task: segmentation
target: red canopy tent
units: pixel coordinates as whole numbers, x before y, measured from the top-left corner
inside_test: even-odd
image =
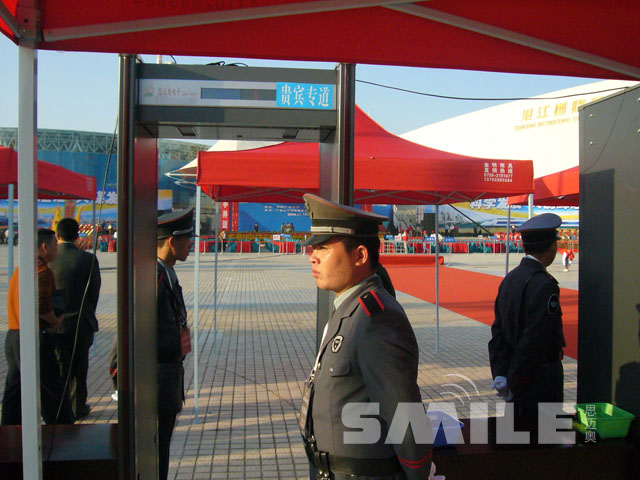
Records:
[[[534,196],[533,201],[534,205],[547,206],[579,206],[579,165],[569,169],[558,172],[534,179]],[[528,195],[521,195],[509,198],[509,205],[524,205],[528,203]]]
[[[77,173],[61,166],[38,160],[38,199],[83,199],[95,201],[96,197],[96,181],[94,177]],[[0,147],[0,198],[8,198],[8,185],[13,184],[17,186],[18,157],[15,150],[5,147]]]
[[[242,57],[380,64],[609,78],[640,78],[640,51],[629,46],[640,44],[640,31],[637,27],[640,5],[636,0],[619,0],[614,7],[605,0],[522,2],[503,0],[477,0],[471,3],[436,0],[418,2],[391,0],[238,0],[231,2],[171,2],[116,0],[89,3],[85,0],[48,0],[37,2],[35,9],[41,23],[39,48],[50,50]],[[34,11],[33,2],[24,0],[0,0],[0,31],[16,42],[22,26],[32,24],[34,19],[22,17]]]
[[[446,204],[532,192],[533,161],[484,159],[465,156],[442,151],[416,144],[388,132],[356,106],[355,139],[354,193],[355,203],[409,204]],[[220,201],[281,202],[302,203],[302,193],[319,191],[319,149],[316,143],[283,143],[277,145],[249,150],[231,151],[201,151],[198,155],[197,182],[207,194]]]

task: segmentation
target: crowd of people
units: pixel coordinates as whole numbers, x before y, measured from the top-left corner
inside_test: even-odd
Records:
[[[87,401],[87,380],[89,353],[98,324],[96,313],[101,281],[97,257],[78,248],[79,228],[77,221],[71,217],[58,221],[56,232],[49,229],[39,229],[37,235],[38,294],[41,401],[42,416],[46,424],[71,423],[88,415],[91,409]],[[8,295],[9,329],[5,341],[5,354],[8,366],[2,401],[1,425],[21,424],[20,351],[19,337],[20,323],[19,294],[19,268],[11,277]]]
[[[419,441],[407,422],[404,431],[391,432],[399,405],[423,405],[417,381],[419,353],[416,337],[405,312],[396,299],[392,281],[379,262],[379,228],[386,217],[307,194],[303,196],[312,220],[312,235],[304,244],[312,249],[310,256],[311,273],[319,289],[335,292],[332,313],[326,323],[317,355],[304,389],[299,424],[309,462],[310,478],[335,479],[357,478],[442,479],[435,471],[430,443]],[[506,276],[498,289],[488,351],[494,387],[498,396],[513,406],[517,420],[532,420],[537,416],[539,402],[563,402],[562,356],[565,345],[558,283],[546,269],[557,255],[561,218],[553,214],[542,214],[517,227],[526,253],[519,266]],[[90,348],[99,326],[96,311],[101,282],[98,260],[93,254],[77,249],[79,226],[74,219],[62,219],[54,232],[45,228],[38,231],[38,268],[42,417],[46,423],[72,423],[88,414],[86,380]],[[191,349],[187,312],[175,265],[188,259],[193,234],[193,208],[166,214],[157,219],[157,285],[158,439],[159,479],[167,479],[170,444],[175,423],[184,403],[184,359]],[[19,338],[18,271],[14,272],[9,289],[9,328],[5,346],[8,368],[2,404],[2,425],[21,423]],[[349,415],[356,419],[363,414],[373,415],[380,425],[373,435],[359,442],[347,442]],[[118,368],[117,351],[114,346],[110,368],[115,381]],[[409,228],[401,234],[403,242],[409,240]],[[392,432],[398,441],[386,442]],[[356,404],[361,410],[350,410]]]

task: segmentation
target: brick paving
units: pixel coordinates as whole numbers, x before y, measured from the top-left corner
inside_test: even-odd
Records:
[[[193,374],[193,354],[185,361],[187,394],[185,408],[179,416],[171,446],[170,479],[244,478],[251,479],[308,479],[308,465],[299,437],[296,416],[300,402],[302,384],[314,361],[315,334],[316,288],[308,266],[308,257],[300,255],[246,254],[220,254],[218,269],[217,335],[214,335],[214,255],[201,256],[200,316],[199,335],[200,355],[198,364],[200,385],[198,417],[196,421]],[[435,353],[435,306],[399,291],[398,297],[413,325],[420,347],[419,383],[424,401],[453,403],[460,418],[468,416],[470,401],[488,401],[490,415],[495,413],[487,350],[491,328],[476,321],[444,309],[440,310],[440,351]],[[81,423],[105,423],[117,421],[116,402],[110,397],[113,392],[108,372],[108,353],[115,334],[116,286],[116,254],[99,253],[103,281],[98,310],[100,328],[90,353],[89,400],[93,410]],[[500,275],[504,273],[504,255],[456,254],[445,259],[451,266]],[[7,246],[0,246],[0,384],[4,385],[5,370],[4,339],[6,331]],[[184,291],[193,333],[193,299],[194,285],[193,260],[191,256],[188,261],[176,267]],[[575,404],[577,371],[575,359],[565,358],[565,399],[567,404]],[[566,273],[558,262],[549,268],[564,288],[577,288],[578,262]],[[511,255],[510,266],[516,266],[522,255]]]

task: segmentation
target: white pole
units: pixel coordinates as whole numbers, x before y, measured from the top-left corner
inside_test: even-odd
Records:
[[[435,231],[436,253],[436,270],[435,268],[436,276],[436,344],[435,353],[439,352],[439,249],[439,206],[436,202],[435,209]]]
[[[96,216],[96,199],[94,199],[92,203],[92,220],[93,230],[96,234],[95,236],[94,234],[94,243],[97,239],[97,233]]]
[[[8,245],[8,280],[10,281],[13,273],[14,267],[14,251],[13,247],[14,241],[14,205],[14,184],[9,184],[8,187]]]
[[[219,236],[219,224],[220,220],[219,213],[219,202],[216,201],[215,204],[214,223],[215,221],[215,247],[214,276],[214,337],[213,350],[214,354],[216,353],[217,331],[217,298],[218,294],[217,290],[218,276],[218,242],[220,241]]]
[[[533,216],[534,208],[534,196],[533,194],[529,194],[528,201],[528,217],[530,220]]]
[[[19,266],[20,270],[19,287],[20,328],[22,428],[23,476],[24,480],[36,480],[42,478],[41,432],[40,425],[40,392],[38,308],[36,253],[37,249],[36,232],[37,202],[37,49],[19,45],[18,50],[19,75],[18,110],[18,190],[20,194],[19,222],[20,232]]]
[[[506,251],[506,257],[505,276],[508,274],[509,270],[509,264],[510,242],[511,220],[511,205],[508,206],[507,226],[507,230]]]
[[[199,284],[200,262],[200,225],[201,203],[201,186],[197,185],[196,192],[195,231],[196,236],[194,252],[195,254],[195,279],[194,302],[194,357],[193,361],[194,369],[194,388],[195,414],[194,423],[200,423],[199,418],[199,378],[198,374],[199,352],[199,345],[198,341],[199,337]]]

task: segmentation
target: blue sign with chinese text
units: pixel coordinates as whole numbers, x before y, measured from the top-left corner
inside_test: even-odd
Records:
[[[277,82],[277,107],[289,108],[310,109],[331,110],[335,109],[335,85]]]

